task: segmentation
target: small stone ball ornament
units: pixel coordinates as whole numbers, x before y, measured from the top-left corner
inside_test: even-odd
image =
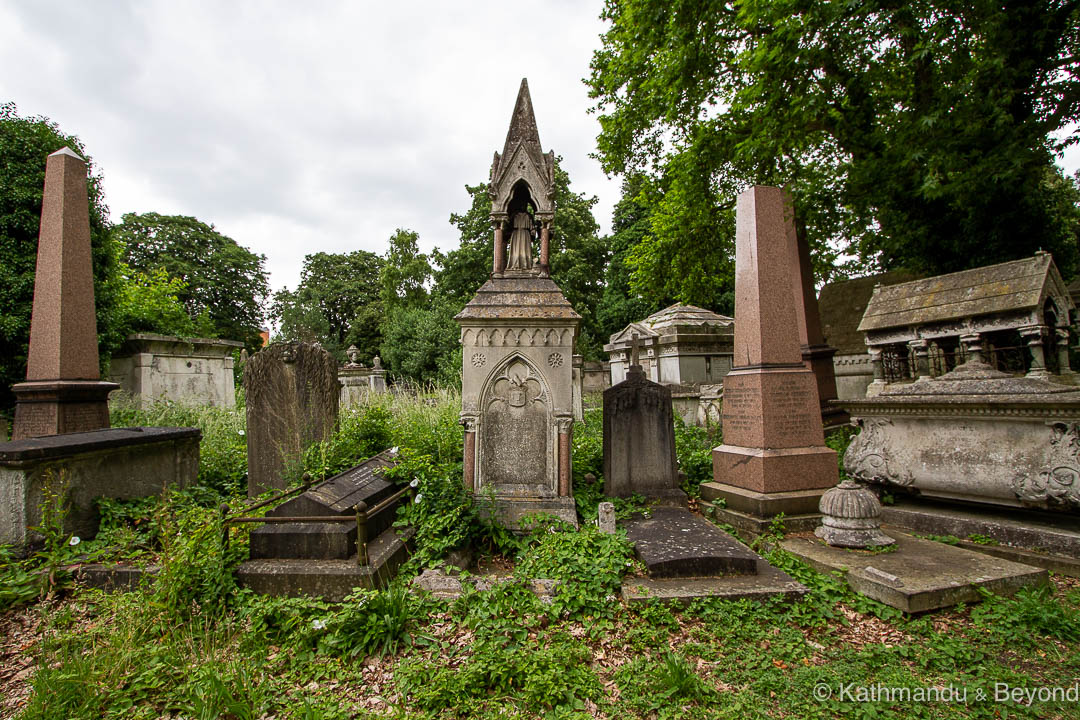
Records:
[[[893,544],[895,540],[880,531],[881,504],[873,492],[850,479],[845,479],[840,484],[824,493],[819,503],[819,509],[822,514],[822,525],[815,530],[815,534],[829,545],[848,548],[869,548]]]

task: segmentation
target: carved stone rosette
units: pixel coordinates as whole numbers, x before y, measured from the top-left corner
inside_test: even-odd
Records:
[[[889,418],[855,418],[854,421],[862,430],[850,444],[844,456],[844,469],[849,476],[867,482],[884,483],[907,487],[913,483],[913,477],[908,469],[898,473],[891,465],[893,461],[893,453],[888,435],[889,431],[893,424]]]
[[[1073,422],[1051,423],[1050,449],[1048,461],[1036,472],[1019,474],[1013,479],[1012,487],[1018,497],[1022,502],[1080,507],[1080,424]]]

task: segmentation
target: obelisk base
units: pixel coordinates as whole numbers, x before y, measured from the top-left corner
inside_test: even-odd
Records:
[[[115,383],[102,381],[55,380],[51,381],[30,381],[12,385],[12,392],[17,396],[12,440],[106,429],[110,427],[108,404],[108,394],[121,386]]]
[[[713,478],[720,482],[759,493],[769,493],[832,488],[838,481],[838,465],[836,451],[823,446],[792,448],[752,448],[729,445],[721,445],[713,450]]]

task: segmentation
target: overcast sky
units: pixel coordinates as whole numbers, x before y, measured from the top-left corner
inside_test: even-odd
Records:
[[[304,255],[312,252],[385,251],[387,240],[399,226],[419,231],[422,249],[457,247],[457,230],[447,222],[451,212],[465,212],[471,203],[463,185],[487,181],[493,151],[501,151],[521,77],[528,77],[543,148],[562,156],[574,190],[599,197],[594,214],[606,233],[619,188],[590,157],[599,129],[583,80],[603,29],[600,0],[548,0],[541,2],[337,2],[325,1],[201,2],[165,0],[71,2],[0,0],[0,101],[15,101],[21,116],[45,115],[81,139],[101,175],[114,222],[129,212],[193,215],[266,258],[273,289],[297,284]]]

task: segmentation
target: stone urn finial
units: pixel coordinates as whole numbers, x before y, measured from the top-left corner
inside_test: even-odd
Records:
[[[354,345],[350,345],[346,351],[346,355],[349,361],[349,366],[358,366],[359,349]]]
[[[851,479],[846,478],[840,484],[824,493],[819,503],[819,509],[822,514],[822,525],[814,533],[829,545],[850,548],[867,548],[893,544],[895,540],[880,531],[881,505],[875,494]]]
[[[377,370],[381,370],[382,368],[381,362],[381,358],[376,355],[373,359],[373,368]]]

